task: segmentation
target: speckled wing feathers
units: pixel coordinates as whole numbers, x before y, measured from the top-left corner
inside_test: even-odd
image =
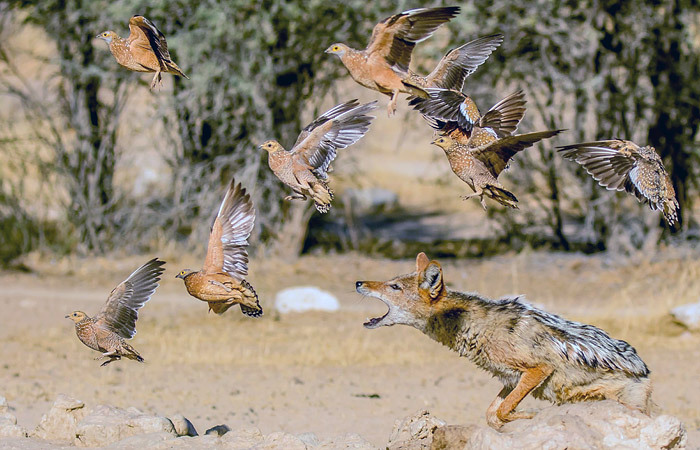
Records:
[[[387,62],[401,71],[406,72],[409,66],[412,52],[415,44],[430,37],[439,26],[450,20],[459,13],[460,7],[440,7],[436,8],[420,8],[406,11],[389,17],[383,20],[374,27],[371,39],[365,51],[366,54],[377,53],[385,57]]]
[[[508,136],[497,140],[483,147],[479,147],[471,150],[471,154],[476,158],[483,162],[493,176],[497,178],[502,171],[506,168],[511,158],[517,153],[533,145],[543,139],[550,138],[565,130],[560,129],[529,133],[512,136]]]
[[[254,226],[255,210],[249,195],[243,187],[232,179],[211,230],[207,253],[203,269],[207,273],[216,273],[225,272],[239,282],[248,274],[248,255],[247,251],[248,239]]]
[[[334,118],[324,120],[314,127],[308,130],[305,138],[291,149],[292,153],[302,158],[302,162],[308,165],[317,177],[323,180],[327,179],[327,169],[336,156],[338,149],[346,148],[356,142],[365,135],[369,128],[371,122],[374,117],[366,115],[377,106],[375,101],[363,105],[355,106],[350,109],[341,108],[341,114],[335,114]],[[318,122],[321,118],[338,109],[338,105],[313,122]],[[354,104],[355,100],[339,106]]]
[[[573,160],[578,163],[602,186],[609,190],[626,191],[633,194],[641,201],[649,204],[652,210],[660,209],[671,226],[677,221],[677,211],[679,207],[673,186],[660,158],[652,147],[640,147],[631,141],[621,140],[607,140],[575,144],[557,148],[565,158]]]
[[[124,281],[117,286],[110,294],[104,308],[94,319],[96,325],[107,329],[127,339],[131,338],[136,334],[135,325],[138,315],[138,311],[150,298],[156,290],[161,275],[164,270],[163,266],[166,262],[154,258],[137,269]]]
[[[495,34],[493,35],[480,37],[448,52],[440,61],[436,67],[426,78],[430,86],[446,89],[462,90],[465,79],[469,76],[482,64],[486,61],[494,50],[500,46],[504,38],[503,34]]]

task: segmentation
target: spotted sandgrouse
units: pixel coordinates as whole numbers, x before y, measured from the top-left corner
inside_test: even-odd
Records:
[[[76,333],[81,342],[90,348],[103,353],[101,357],[109,358],[101,365],[104,366],[123,357],[141,362],[145,361],[138,352],[124,340],[132,338],[136,333],[135,327],[138,316],[138,311],[151,297],[158,286],[165,262],[154,258],[137,269],[124,281],[112,290],[104,307],[100,313],[91,318],[81,311],[75,311],[65,317],[72,320],[75,324]]]
[[[188,78],[171,58],[165,37],[151,21],[141,15],[135,15],[130,19],[129,24],[130,33],[127,39],[122,38],[113,31],[105,31],[96,36],[109,44],[109,48],[118,63],[129,70],[140,72],[156,72],[150,86],[152,90],[161,83],[161,73],[171,73]]]
[[[525,111],[525,100],[522,91],[515,92],[498,103],[482,116],[473,101],[467,96],[459,92],[435,89],[429,89],[430,96],[429,100],[414,99],[414,107],[426,116],[441,135],[431,142],[444,150],[454,173],[471,187],[474,193],[463,197],[465,200],[474,197],[479,197],[482,206],[486,209],[484,194],[506,206],[517,209],[517,198],[496,180],[516,153],[530,147],[540,140],[552,137],[564,130],[552,130],[517,135],[513,135]]]
[[[640,202],[648,203],[652,210],[661,210],[669,225],[673,226],[678,219],[678,212],[679,206],[671,179],[665,169],[661,159],[652,146],[641,147],[631,141],[617,139],[582,143],[558,147],[558,151],[566,158],[578,163],[602,186],[609,190],[626,191],[636,196]]]
[[[330,210],[333,194],[327,183],[329,167],[336,156],[338,150],[352,145],[365,135],[374,116],[366,115],[376,107],[376,101],[360,105],[356,99],[339,105],[326,112],[303,129],[293,147],[288,151],[276,140],[268,140],[259,147],[268,152],[268,162],[271,169],[280,180],[294,191],[294,195],[286,196],[286,200],[300,199],[305,201],[307,195],[312,198],[318,211],[324,214]]]

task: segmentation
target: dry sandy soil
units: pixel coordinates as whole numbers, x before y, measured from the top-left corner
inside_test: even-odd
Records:
[[[352,284],[358,279],[383,279],[412,270],[413,261],[374,260],[358,256],[307,256],[295,261],[253,260],[251,280],[260,295],[267,313],[260,319],[244,318],[236,308],[221,316],[207,313],[206,304],[187,296],[181,281],[173,278],[179,268],[198,266],[197,260],[165,254],[159,255],[169,261],[163,283],[150,302],[143,308],[133,344],[146,359],[145,365],[125,360],[100,368],[95,353],[80,344],[66,315],[74,309],[97,313],[111,288],[151,255],[118,259],[62,260],[50,262],[28,259],[34,273],[0,273],[0,395],[6,396],[21,425],[32,429],[60,392],[76,397],[92,406],[103,403],[124,407],[132,406],[167,416],[182,412],[200,431],[223,422],[233,428],[254,424],[263,431],[312,432],[323,438],[355,431],[378,446],[385,445],[395,420],[424,408],[450,423],[483,422],[485,409],[501,387],[490,376],[413,329],[401,326],[368,331],[361,326],[366,317],[384,314],[385,307],[376,300],[355,295]],[[700,293],[700,262],[695,255],[668,249],[652,257],[638,255],[624,260],[587,256],[532,253],[481,260],[443,260],[446,278],[453,289],[472,290],[494,297],[518,293],[553,312],[605,328],[612,336],[630,341],[650,367],[655,387],[654,399],[665,412],[680,417],[691,432],[691,445],[700,445],[700,335],[687,333],[666,316],[669,307],[696,301]],[[284,287],[313,284],[336,294],[342,305],[339,312],[278,315],[273,308],[275,293]],[[529,398],[524,406],[533,408],[543,404]]]

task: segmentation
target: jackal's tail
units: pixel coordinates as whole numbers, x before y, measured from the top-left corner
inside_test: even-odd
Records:
[[[514,194],[504,188],[496,186],[491,185],[487,185],[483,190],[486,195],[496,201],[505,206],[516,209],[519,209],[517,205],[518,201]]]
[[[245,280],[242,280],[241,283],[243,296],[244,296],[243,302],[240,303],[241,310],[243,314],[252,317],[258,317],[263,314],[263,310],[259,302],[258,296],[252,285]]]

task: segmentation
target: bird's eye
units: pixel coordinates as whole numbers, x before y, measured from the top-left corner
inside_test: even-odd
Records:
[[[338,51],[340,50],[339,46],[335,45],[337,46],[334,46],[332,50],[334,51]]]
[[[398,284],[394,283],[391,283],[389,287],[394,290],[401,290],[401,288]]]

